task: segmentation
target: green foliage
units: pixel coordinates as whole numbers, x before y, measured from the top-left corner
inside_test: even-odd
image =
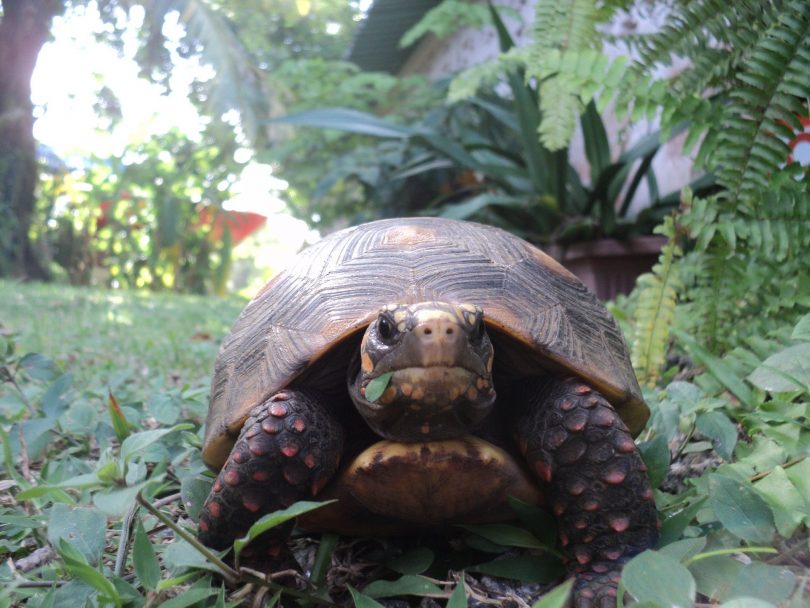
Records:
[[[227,151],[211,145],[202,145],[175,131],[146,142],[128,146],[120,157],[94,161],[85,169],[54,176],[45,183],[41,210],[45,216],[39,236],[41,241],[52,243],[53,260],[74,284],[98,284],[202,293],[223,290],[230,266],[231,243],[229,230],[216,229],[216,220],[235,180],[236,167]]]
[[[429,33],[439,38],[444,38],[463,28],[481,28],[490,24],[489,11],[486,5],[464,0],[445,0],[427,12],[418,23],[412,27],[404,34],[399,42],[399,46],[404,48],[410,46]]]
[[[652,272],[640,276],[637,281],[638,290],[634,321],[634,334],[631,346],[631,360],[640,385],[651,387],[656,385],[665,361],[669,345],[670,330],[674,321],[677,296],[681,289],[680,278],[675,261],[683,255],[677,243],[677,234],[674,220],[671,216],[666,218],[659,232],[669,239],[662,248],[658,263],[653,267]]]

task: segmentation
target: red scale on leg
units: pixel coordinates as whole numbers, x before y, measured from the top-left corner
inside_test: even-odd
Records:
[[[306,427],[305,421],[299,417],[293,421],[292,425],[292,429],[297,432],[300,433],[304,431]]]
[[[601,407],[592,411],[590,419],[591,424],[601,427],[611,427],[616,419],[616,413],[605,407]]]
[[[260,457],[266,455],[269,451],[269,446],[268,442],[261,441],[262,438],[258,438],[253,441],[249,442],[249,450],[253,456]]]
[[[572,496],[578,496],[582,494],[587,488],[586,483],[582,479],[575,477],[571,477],[566,484],[566,488],[568,492]]]
[[[206,506],[207,511],[215,518],[219,518],[221,515],[221,506],[219,502],[212,500]]]
[[[236,486],[240,484],[241,480],[240,473],[235,469],[228,469],[222,476],[223,481],[230,486]]]
[[[602,475],[602,479],[607,483],[611,485],[618,485],[623,483],[627,476],[626,470],[619,466],[609,467]]]
[[[276,434],[282,430],[282,427],[280,423],[270,418],[266,418],[262,421],[261,426],[262,430],[270,434]]]
[[[630,453],[634,452],[637,448],[636,444],[631,437],[625,434],[621,434],[615,443],[615,447],[618,452],[623,453]]]
[[[304,464],[310,469],[312,469],[317,465],[316,460],[314,455],[310,453],[305,456],[303,460]]]
[[[547,483],[551,481],[552,477],[552,469],[549,463],[541,460],[537,460],[534,464],[534,468],[536,473],[541,479]]]
[[[286,406],[279,403],[275,403],[270,406],[269,411],[272,416],[277,417],[283,417],[287,415],[288,411]]]
[[[609,527],[616,532],[623,532],[629,528],[630,524],[630,517],[623,515],[617,516],[611,516],[608,521]]]
[[[251,474],[251,479],[256,482],[262,482],[268,480],[270,477],[270,472],[265,469],[258,469]]]
[[[280,451],[285,457],[290,458],[294,457],[299,451],[299,446],[294,443],[289,443],[280,447]]]
[[[581,432],[586,426],[588,422],[588,413],[583,410],[579,410],[566,417],[563,422],[563,426],[570,432]]]
[[[262,502],[253,497],[249,497],[245,496],[242,501],[243,506],[249,511],[253,513],[257,513],[262,507]]]

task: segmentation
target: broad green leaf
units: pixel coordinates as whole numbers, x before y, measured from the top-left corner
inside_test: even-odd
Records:
[[[779,604],[787,599],[792,593],[796,585],[796,577],[791,571],[784,567],[770,565],[758,562],[754,562],[742,568],[729,593],[729,598],[755,598],[775,604]]]
[[[535,505],[524,502],[514,497],[509,496],[509,502],[510,506],[517,515],[523,527],[528,530],[550,549],[555,549],[558,536],[557,522],[553,515],[547,510]]]
[[[639,450],[648,470],[651,486],[655,488],[659,487],[666,477],[670,463],[670,453],[666,437],[662,435],[657,435],[651,440],[643,443],[639,445]]]
[[[93,504],[108,517],[123,517],[124,515],[136,501],[137,494],[149,485],[158,483],[157,480],[151,479],[134,486],[114,489],[102,492],[95,492],[93,495]]]
[[[672,557],[680,562],[682,562],[700,553],[706,547],[707,540],[704,536],[698,538],[684,539],[664,546],[659,549],[659,553]]]
[[[714,600],[722,601],[728,597],[728,593],[733,583],[744,566],[730,555],[719,555],[701,559],[690,564],[689,569],[695,580],[698,592]]]
[[[19,362],[20,367],[26,371],[28,375],[37,380],[46,381],[54,380],[58,374],[58,370],[53,360],[39,353],[28,353],[21,358]]]
[[[805,459],[786,469],[787,476],[797,489],[808,505],[810,505],[810,459]]]
[[[166,393],[155,393],[149,400],[147,404],[148,410],[161,425],[172,425],[176,423],[181,413],[180,404],[177,399],[170,394]]]
[[[418,547],[407,552],[402,555],[387,562],[386,566],[392,570],[401,574],[409,574],[414,575],[421,574],[427,570],[433,562],[435,557],[433,551],[425,547]]]
[[[167,546],[162,555],[163,564],[175,574],[187,568],[196,568],[205,569],[218,572],[218,567],[210,563],[206,557],[197,550],[194,546],[183,540],[176,540]],[[166,588],[167,580],[162,580],[159,586],[161,588]]]
[[[366,387],[365,392],[365,399],[370,402],[376,402],[382,395],[386,389],[394,372],[387,372],[371,380]]]
[[[54,608],[73,608],[91,606],[97,593],[93,587],[78,579],[67,581],[65,585],[58,587],[54,596]]]
[[[730,461],[732,457],[733,451],[736,445],[738,432],[736,427],[726,415],[718,411],[712,411],[701,414],[696,420],[696,428],[702,435],[713,440],[713,447],[718,454],[726,461]]]
[[[810,391],[810,343],[801,343],[787,348],[769,357],[756,369],[750,374],[749,379],[755,386],[769,392],[789,392],[799,390]]]
[[[96,509],[84,507],[73,509],[64,504],[58,503],[52,507],[48,525],[48,539],[54,546],[58,545],[61,538],[80,552],[90,564],[97,564],[101,557],[105,546],[106,518],[101,512]]]
[[[465,582],[463,572],[462,575],[455,587],[447,603],[446,608],[468,608],[468,605],[465,588]]]
[[[160,603],[161,608],[186,608],[220,592],[215,588],[192,588],[181,592],[180,594],[170,599]]]
[[[301,515],[335,502],[334,500],[320,502],[306,501],[300,501],[295,503],[288,508],[267,514],[262,517],[251,526],[246,535],[242,538],[235,540],[234,545],[234,550],[237,556],[253,540],[268,530],[278,526]]]
[[[795,340],[810,341],[810,313],[801,318],[794,328],[791,335],[791,339]]]
[[[718,519],[725,529],[736,536],[749,541],[767,544],[771,542],[774,533],[772,512],[767,504],[756,492],[751,486],[725,476],[717,474],[712,474],[709,479],[709,497],[710,503]]]
[[[302,112],[273,119],[271,123],[287,124],[292,125],[331,129],[383,138],[403,139],[412,136],[415,132],[408,127],[391,122],[370,114],[347,108],[326,108]]]
[[[517,580],[524,582],[545,584],[558,579],[564,572],[561,560],[554,555],[536,556],[526,555],[499,559],[467,568],[468,571]]]
[[[712,376],[738,398],[749,409],[754,407],[755,401],[753,394],[746,384],[727,363],[711,354],[688,335],[674,328],[673,333],[677,336],[678,340],[684,343],[695,359],[700,363],[704,365]]]
[[[368,585],[363,589],[363,593],[372,598],[376,598],[402,596],[410,596],[441,595],[442,590],[428,579],[421,576],[406,574],[393,581],[379,580],[374,581]]]
[[[74,559],[71,551],[75,550],[64,538],[60,538],[56,545],[57,551],[63,559],[67,572],[95,589],[100,593],[103,598],[112,603],[117,607],[122,606],[122,602],[114,585],[100,572],[86,562]]]
[[[67,373],[62,375],[53,382],[41,398],[42,410],[46,417],[53,418],[58,418],[67,406],[65,395],[72,385],[73,377],[71,373]]]
[[[204,502],[211,490],[213,480],[209,477],[188,475],[181,480],[181,498],[187,514],[196,523]]]
[[[532,606],[532,608],[564,608],[568,605],[570,596],[574,581],[573,577],[545,594],[537,601]]]
[[[660,605],[675,608],[689,608],[693,606],[696,594],[696,584],[691,574],[677,559],[655,551],[648,550],[633,558],[625,567],[622,574],[622,582],[628,592],[639,602],[649,601],[656,602]]]
[[[739,597],[720,604],[719,608],[777,608],[774,604],[760,599],[749,597]]]
[[[152,444],[161,439],[165,436],[176,431],[192,429],[194,426],[188,423],[179,424],[167,429],[159,429],[143,431],[129,435],[121,445],[120,454],[122,461],[126,462],[139,452],[143,451]]]
[[[353,587],[349,586],[349,590],[353,601],[356,608],[384,608],[383,605],[371,598],[357,591]]]
[[[761,479],[754,484],[755,489],[762,495],[771,507],[777,529],[783,537],[790,538],[796,529],[810,513],[810,507],[799,491],[788,476],[787,472],[779,465],[772,470],[770,474]]]
[[[156,552],[143,527],[141,520],[139,518],[136,524],[133,545],[133,550],[132,559],[136,575],[142,586],[146,589],[153,591],[156,589],[161,578],[161,571]]]
[[[508,524],[480,524],[478,525],[461,525],[462,528],[481,536],[489,541],[503,546],[539,549],[547,548],[543,543],[527,530]]]
[[[453,219],[468,219],[490,206],[521,207],[526,207],[528,202],[525,197],[513,196],[489,193],[486,193],[471,197],[461,202],[450,204],[445,206],[440,214],[441,217]]]

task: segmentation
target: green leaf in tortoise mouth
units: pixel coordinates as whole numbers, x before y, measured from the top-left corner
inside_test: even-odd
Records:
[[[370,402],[374,402],[379,399],[387,387],[394,372],[392,371],[383,374],[371,380],[366,387],[365,392],[365,399]]]

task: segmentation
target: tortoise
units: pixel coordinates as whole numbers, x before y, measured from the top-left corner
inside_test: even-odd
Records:
[[[218,474],[199,518],[199,540],[215,549],[225,548],[262,515],[311,497],[338,500],[299,519],[299,527],[351,535],[403,534],[414,530],[511,519],[510,496],[549,508],[557,518],[560,541],[568,568],[575,577],[574,604],[613,606],[622,564],[657,541],[658,521],[649,480],[634,440],[649,416],[616,321],[579,279],[537,248],[499,228],[449,219],[412,218],[379,220],[336,232],[302,252],[290,267],[271,280],[244,309],[221,346],[215,366],[203,450],[203,461]],[[273,565],[288,559],[287,528],[266,533],[262,543]]]

